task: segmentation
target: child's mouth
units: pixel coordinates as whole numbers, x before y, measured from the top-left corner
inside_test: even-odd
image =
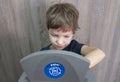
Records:
[[[57,45],[56,47],[59,49],[62,49],[64,47],[62,46]]]

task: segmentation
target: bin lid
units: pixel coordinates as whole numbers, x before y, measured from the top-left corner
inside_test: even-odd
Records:
[[[89,68],[89,61],[80,55],[77,54],[73,52],[60,50],[43,50],[45,51],[41,51],[35,52],[23,58],[22,58],[20,62],[24,71],[27,75],[28,79],[32,82],[84,82],[86,74]]]

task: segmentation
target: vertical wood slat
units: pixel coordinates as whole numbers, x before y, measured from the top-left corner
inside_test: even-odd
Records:
[[[14,73],[15,75],[17,71],[18,70],[13,68],[17,68],[17,64],[16,66],[14,65],[18,62],[15,62],[17,58],[15,59],[13,58],[15,58],[13,54],[15,54],[15,50],[16,52],[17,50],[16,46],[17,47],[15,44],[16,44],[16,41],[14,37],[15,37],[14,34],[15,22],[14,18],[12,14],[14,14],[13,9],[12,2],[10,2],[5,0],[0,3],[1,7],[0,6],[1,16],[0,14],[1,18],[0,21],[2,21],[0,25],[1,29],[0,27],[0,41],[1,41],[0,45],[1,49],[0,47],[1,51],[0,49],[1,53],[1,63],[0,61],[1,65],[0,70],[2,73],[0,73],[0,80],[2,81],[9,82],[9,80],[13,81],[14,82],[16,78],[15,79]]]
[[[46,31],[44,29],[46,25],[45,24],[45,4],[45,0],[40,1],[38,0],[19,0],[21,1],[15,0],[10,1],[8,0],[1,0],[0,5],[0,82],[17,82],[17,81],[19,77],[22,72],[22,70],[19,62],[21,58],[27,55],[32,52],[40,50],[41,47],[48,43]],[[39,18],[41,19],[38,19]]]
[[[98,2],[94,0],[93,2],[97,2],[94,4],[92,2],[91,11],[91,16],[89,16],[92,20],[88,22],[91,24],[90,28],[91,26],[90,44],[93,45],[97,46],[99,47],[105,51],[106,55],[106,57],[102,63],[95,71],[96,71],[96,75],[99,82],[114,82],[116,78],[116,70],[120,68],[118,66],[120,61],[114,57],[116,57],[119,58],[118,53],[120,54],[120,52],[116,53],[114,52],[117,52],[113,49],[116,48],[112,46],[114,46],[119,47],[119,45],[120,41],[117,41],[119,37],[117,36],[120,34],[116,29],[120,30],[116,23],[119,21],[119,16],[118,14],[120,13],[119,10],[120,5],[119,4],[120,2],[117,0],[108,0],[107,2],[103,0],[99,2]],[[104,2],[102,3],[100,5],[100,2]],[[115,35],[116,32],[118,35]],[[117,61],[118,63],[115,62]],[[107,4],[108,3],[110,4]],[[115,68],[116,67],[118,68]]]

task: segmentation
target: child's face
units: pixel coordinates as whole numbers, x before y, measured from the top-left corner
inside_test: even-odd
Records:
[[[72,39],[73,35],[73,31],[71,30],[63,32],[65,31],[58,29],[50,29],[48,30],[49,32],[49,36],[52,46],[51,44],[51,49],[55,49],[60,50],[64,49],[65,47],[69,45]]]

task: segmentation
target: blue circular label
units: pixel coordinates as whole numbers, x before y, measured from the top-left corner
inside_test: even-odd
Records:
[[[49,64],[45,66],[44,71],[47,77],[48,76],[50,78],[59,78],[64,75],[65,71],[65,69],[63,65],[59,63],[53,62],[54,63],[49,63]]]

